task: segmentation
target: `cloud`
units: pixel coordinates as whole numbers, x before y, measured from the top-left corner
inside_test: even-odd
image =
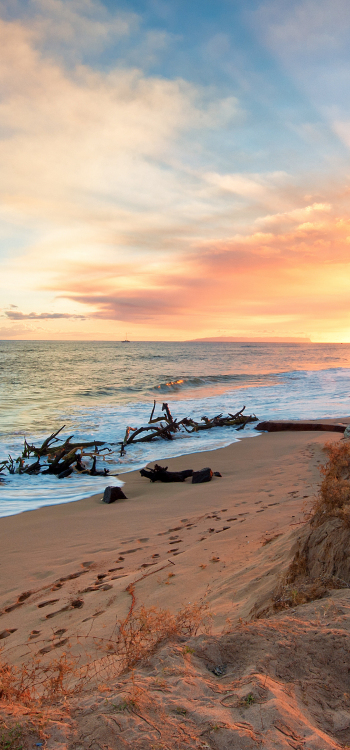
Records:
[[[295,90],[301,91],[308,105],[310,114],[318,111],[323,126],[328,125],[327,149],[333,151],[331,132],[349,148],[349,137],[344,132],[345,123],[350,119],[350,109],[348,99],[344,95],[349,73],[350,57],[349,41],[350,23],[348,0],[268,0],[249,15],[252,26],[259,37],[287,74]]]
[[[298,223],[323,214],[327,214],[332,210],[332,206],[328,203],[315,203],[304,207],[293,209],[290,211],[282,213],[277,213],[257,219],[256,223],[260,225],[278,225]],[[308,221],[307,223],[300,227],[299,229],[316,226]]]
[[[240,117],[238,101],[233,97],[218,97],[215,91],[196,86],[182,79],[172,80],[144,75],[140,70],[116,67],[105,72],[80,64],[69,71],[49,57],[42,55],[35,45],[35,30],[17,22],[0,21],[0,44],[2,51],[0,66],[1,119],[0,166],[2,177],[0,196],[7,220],[25,223],[32,220],[40,223],[41,230],[49,225],[74,230],[78,221],[97,233],[111,220],[117,233],[130,226],[135,212],[148,212],[142,219],[145,227],[152,217],[152,211],[160,221],[165,201],[172,204],[179,202],[182,189],[188,191],[194,179],[183,160],[180,144],[186,134],[197,133],[195,151],[198,146],[198,132],[230,126]]]
[[[191,252],[184,252],[163,265],[155,263],[146,269],[125,264],[123,268],[111,266],[102,273],[97,267],[92,275],[85,266],[75,265],[67,290],[61,294],[72,302],[85,305],[89,319],[112,320],[138,324],[151,322],[160,329],[168,326],[170,320],[176,320],[180,327],[195,316],[215,320],[221,316],[231,319],[236,315],[250,316],[259,314],[273,317],[287,315],[311,315],[313,309],[316,316],[329,315],[329,320],[340,312],[350,310],[348,291],[350,220],[334,217],[326,204],[315,204],[304,214],[302,209],[293,215],[294,225],[289,231],[257,232],[245,236],[237,234],[233,237],[193,243]],[[320,223],[306,222],[298,224],[301,218],[324,212],[325,220]],[[57,286],[62,289],[62,277]]]
[[[10,310],[9,311],[5,311],[4,316],[9,319],[14,320],[30,320],[28,319],[37,320],[74,319],[86,320],[86,316],[82,315],[75,314],[57,313],[38,313],[32,312],[27,314]]]
[[[72,64],[80,62],[83,56],[87,54],[91,57],[120,42],[138,29],[140,20],[137,14],[130,12],[111,12],[101,3],[96,0],[69,0],[69,4],[63,0],[28,0],[25,6],[12,4],[12,15],[21,17],[21,24],[30,32],[34,45],[61,62]],[[9,14],[9,4],[2,2],[0,6],[3,17]]]
[[[301,55],[303,61],[311,56],[319,55],[323,61],[328,54],[332,56],[337,55],[342,50],[348,51],[348,35],[350,28],[349,8],[347,0],[332,0],[332,4],[327,0],[272,0],[261,5],[254,14],[260,23],[264,24],[264,30],[272,46],[280,52],[284,50],[285,55]]]

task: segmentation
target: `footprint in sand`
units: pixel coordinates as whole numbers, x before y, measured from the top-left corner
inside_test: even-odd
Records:
[[[49,600],[42,602],[37,605],[38,608],[42,608],[52,604],[58,603],[59,599],[52,599],[50,600]]]
[[[68,610],[80,608],[84,605],[84,601],[81,599],[74,599],[76,600],[72,600],[69,604],[57,611],[50,613],[46,615],[45,619],[50,619],[55,616],[63,612],[70,611]]]
[[[120,555],[131,554],[137,551],[139,551],[143,549],[142,547],[138,547],[133,549],[125,550],[120,552]],[[124,558],[119,557],[119,560],[121,560]]]
[[[13,605],[11,605],[5,608],[2,613],[9,613],[18,608],[19,607],[23,606],[23,602],[17,602]]]
[[[38,637],[41,633],[41,631],[36,630],[32,630],[29,636],[30,641],[31,640]]]
[[[52,646],[48,646],[39,650],[38,653],[39,654],[43,655],[49,653],[53,648]]]
[[[149,540],[148,536],[147,538],[141,538],[137,540],[140,543],[144,543],[148,541]]]
[[[25,592],[24,592],[18,596],[17,602],[22,602],[24,601],[31,596],[34,592],[32,591],[27,591]]]
[[[169,550],[168,549],[167,554],[171,553],[175,553],[174,554],[178,551],[178,548],[173,549],[175,548]]]
[[[170,541],[169,544],[171,545],[182,542],[184,540],[178,539],[175,541]]]
[[[229,522],[237,520],[237,517],[230,517],[232,518],[228,518],[227,521]]]
[[[18,629],[15,628],[13,629],[7,629],[0,632],[0,640],[4,639],[8,637]]]
[[[276,502],[268,504],[268,508],[269,507],[275,506],[280,504],[279,502]]]
[[[106,610],[102,610],[95,613],[91,616],[86,618],[82,621],[83,623],[88,621],[104,613],[105,611]]]

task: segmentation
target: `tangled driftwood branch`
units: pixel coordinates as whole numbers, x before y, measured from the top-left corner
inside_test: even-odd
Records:
[[[57,435],[64,429],[65,425],[57,431],[53,433],[44,441],[40,447],[29,444],[25,438],[24,443],[23,454],[14,460],[11,455],[5,460],[0,463],[0,472],[6,469],[11,474],[54,474],[60,478],[67,476],[75,470],[81,473],[87,473],[93,475],[105,475],[109,473],[107,469],[101,472],[96,471],[96,457],[101,454],[97,446],[103,446],[105,441],[91,441],[87,442],[71,443],[72,436],[68,437],[65,442],[59,445],[53,443],[58,443]],[[92,457],[92,464],[89,470],[82,461],[83,457]],[[83,448],[94,447],[94,452],[83,454]],[[37,460],[33,463],[25,463],[26,459],[29,459],[34,456]],[[41,465],[41,459],[46,459],[47,467]]]
[[[68,476],[74,472],[88,474],[92,476],[105,476],[110,473],[107,468],[100,472],[96,468],[97,457],[103,457],[105,450],[110,457],[114,452],[104,441],[72,442],[73,435],[69,436],[65,441],[60,443],[58,436],[66,425],[63,425],[60,429],[53,433],[38,447],[30,443],[25,439],[22,454],[14,460],[11,455],[5,460],[0,463],[0,474],[5,470],[11,474],[24,474],[28,475],[49,474],[55,475],[60,479]],[[245,406],[239,411],[234,414],[229,413],[225,417],[221,413],[211,418],[203,416],[199,423],[189,417],[185,417],[179,421],[173,417],[167,403],[163,403],[162,408],[163,414],[155,417],[156,400],[153,405],[148,425],[137,428],[127,426],[123,441],[114,445],[120,445],[120,456],[124,456],[126,446],[141,442],[149,442],[155,439],[172,440],[177,432],[184,430],[188,433],[195,433],[215,427],[234,427],[238,429],[243,429],[247,423],[257,421],[257,417],[253,415],[247,416],[243,414]],[[89,457],[92,461],[89,469],[83,461]],[[94,448],[89,453],[86,448]],[[40,460],[44,460],[43,466]]]
[[[157,438],[168,440],[172,440],[174,434],[183,428],[186,432],[191,433],[210,429],[214,427],[225,427],[230,426],[239,429],[243,429],[247,423],[258,421],[255,415],[244,416],[243,413],[245,406],[240,410],[234,414],[229,413],[226,417],[221,413],[210,419],[206,416],[201,417],[201,422],[197,422],[191,418],[185,417],[179,421],[173,418],[167,403],[163,403],[162,408],[164,414],[154,418],[156,400],[154,403],[148,425],[137,429],[130,426],[127,427],[124,439],[121,443],[120,456],[124,455],[126,446],[139,442],[149,442]],[[143,433],[147,435],[139,436]]]

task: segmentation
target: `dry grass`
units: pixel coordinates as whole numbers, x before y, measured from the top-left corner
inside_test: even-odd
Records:
[[[55,659],[49,665],[45,664],[39,659],[33,658],[27,663],[17,667],[4,662],[0,662],[0,698],[2,702],[13,703],[19,703],[25,706],[50,703],[72,693],[72,686],[68,683],[72,682],[72,677],[76,672],[78,659],[72,659],[63,654],[59,659]]]
[[[0,659],[0,708],[3,719],[0,715],[0,750],[21,750],[21,737],[27,738],[28,731],[35,732],[39,739],[45,738],[45,725],[53,719],[55,708],[64,706],[68,710],[67,698],[90,688],[98,688],[102,681],[107,681],[126,672],[152,655],[159,645],[166,641],[196,635],[199,630],[210,631],[210,618],[206,604],[189,605],[173,616],[169,611],[141,606],[135,611],[135,592],[131,586],[128,591],[133,598],[128,615],[124,620],[118,621],[113,636],[108,639],[92,639],[101,652],[101,657],[92,661],[88,657],[83,664],[81,657],[71,657],[64,653],[61,657],[48,663],[43,660],[32,658],[25,664],[16,667]],[[18,723],[13,723],[13,716],[18,716]],[[77,642],[81,646],[83,639],[77,637]],[[25,740],[23,747],[28,746]]]
[[[320,488],[320,492],[316,499],[312,508],[313,523],[318,524],[322,523],[328,517],[336,517],[341,519],[345,522],[347,526],[350,526],[350,441],[344,441],[336,444],[326,444],[325,449],[328,455],[328,460],[326,464],[320,468],[323,478]]]
[[[189,637],[197,634],[200,629],[208,631],[210,624],[210,620],[206,604],[194,604],[184,608],[174,615],[166,610],[158,609],[154,607],[148,608],[141,606],[136,613],[132,612],[124,621],[119,623],[118,631],[114,647],[115,652],[118,657],[120,671],[125,671],[152,654],[159,644],[167,640],[175,639],[179,637]]]

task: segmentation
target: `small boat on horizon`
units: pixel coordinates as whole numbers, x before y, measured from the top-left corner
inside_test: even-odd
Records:
[[[130,340],[127,339],[127,334],[126,332],[126,337],[125,339],[120,342],[122,343],[130,343]]]

